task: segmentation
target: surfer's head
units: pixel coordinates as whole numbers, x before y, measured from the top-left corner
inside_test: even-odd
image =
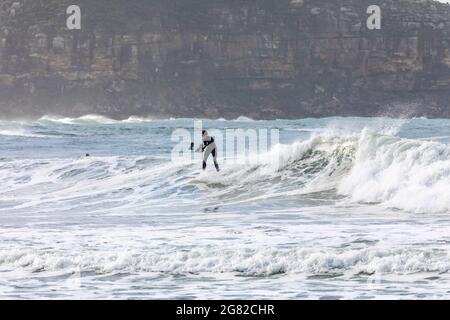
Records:
[[[207,136],[208,134],[209,133],[205,130],[202,131],[202,136]]]

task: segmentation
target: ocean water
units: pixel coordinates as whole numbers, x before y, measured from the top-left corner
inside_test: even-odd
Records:
[[[242,162],[220,159],[221,173],[216,173],[211,162],[205,172],[201,172],[201,161],[172,161],[171,154],[176,142],[170,138],[176,129],[194,130],[194,119],[149,120],[133,117],[125,121],[117,121],[97,116],[87,116],[76,119],[47,117],[29,122],[0,121],[0,299],[347,299],[450,299],[450,120],[366,118],[339,118],[263,121],[240,118],[233,121],[205,120],[202,125],[209,129],[279,129],[280,142],[253,162],[251,157]]]

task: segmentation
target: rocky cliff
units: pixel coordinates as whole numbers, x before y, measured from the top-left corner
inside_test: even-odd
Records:
[[[258,118],[291,118],[338,115],[372,116],[376,115],[450,117],[450,6],[426,0],[141,0],[0,0],[0,117],[35,117],[47,114],[74,116],[93,113],[122,118],[132,115],[163,117],[167,116],[232,118],[242,115]],[[66,8],[72,4],[80,5],[82,12],[82,30],[68,30],[66,26]],[[379,5],[382,10],[382,30],[368,30],[366,25],[368,5]]]

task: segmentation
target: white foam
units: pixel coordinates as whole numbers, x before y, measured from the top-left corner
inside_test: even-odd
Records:
[[[234,120],[232,121],[243,122],[254,122],[255,120],[245,116],[240,116]]]
[[[0,135],[6,136],[23,137],[42,138],[48,136],[36,134],[29,132],[25,130],[19,129],[14,129],[12,130],[0,130]]]
[[[113,124],[120,123],[120,121],[115,120],[99,115],[86,115],[76,118],[65,117],[49,116],[45,116],[41,117],[38,121],[47,121],[59,123],[64,124]]]
[[[130,116],[128,119],[121,121],[124,123],[132,123],[130,124],[137,123],[142,123],[151,122],[155,120],[151,118],[150,118],[134,116]]]
[[[448,253],[429,250],[405,249],[364,249],[360,250],[332,251],[308,249],[281,249],[269,248],[247,249],[214,249],[205,247],[187,251],[167,250],[159,252],[123,251],[91,252],[75,255],[65,252],[51,252],[27,250],[18,250],[0,251],[0,267],[19,268],[31,271],[54,271],[78,268],[82,271],[94,271],[99,273],[136,272],[153,272],[175,274],[202,273],[236,273],[254,276],[267,276],[282,273],[330,274],[347,273],[355,275],[360,273],[371,274],[408,274],[420,272],[446,272],[450,270],[450,262]]]
[[[339,182],[342,175],[348,172],[352,166],[353,149],[357,138],[353,135],[336,137],[329,132],[311,137],[308,141],[302,141],[287,145],[283,144],[276,145],[268,152],[246,157],[242,156],[235,160],[229,160],[223,163],[223,169],[219,174],[207,172],[201,174],[194,180],[214,187],[218,183],[226,188],[217,192],[226,193],[230,190],[246,187],[247,191],[257,185],[256,191],[257,196],[251,198],[251,200],[266,200],[272,197],[279,197],[283,195],[293,195],[328,190],[335,188]]]
[[[269,153],[238,159],[237,163],[225,163],[224,168],[219,176],[208,173],[201,174],[197,180],[208,184],[218,183],[233,188],[268,181],[271,186],[261,198],[267,198],[278,196],[281,189],[285,190],[290,183],[299,190],[288,190],[291,192],[312,192],[329,190],[336,188],[341,195],[347,196],[346,202],[361,203],[377,203],[385,207],[394,208],[416,213],[437,213],[450,212],[450,149],[447,145],[437,142],[397,138],[390,134],[398,132],[399,127],[391,128],[387,127],[379,130],[382,134],[365,129],[358,133],[345,133],[340,130],[330,130],[316,134],[309,140],[288,145],[276,145]],[[277,183],[270,182],[275,177],[279,178]]]
[[[177,180],[177,170],[184,168],[186,175],[194,175],[195,164],[167,163],[163,165],[152,166],[142,171],[133,169],[138,158],[86,159],[73,161],[63,160],[49,160],[47,164],[39,165],[40,161],[28,160],[13,162],[14,170],[9,167],[0,168],[0,177],[3,181],[0,190],[10,195],[13,189],[24,193],[14,193],[14,199],[24,199],[24,205],[32,205],[30,188],[46,183],[50,184],[62,194],[83,195],[89,194],[86,183],[91,186],[102,190],[105,194],[113,188],[119,189],[125,185],[134,191],[141,181],[150,179],[155,184],[167,181],[179,181],[166,186],[174,191],[189,184],[204,184],[215,189],[212,195],[217,196],[233,190],[255,186],[255,191],[261,199],[267,199],[285,194],[289,195],[337,189],[338,193],[347,197],[345,201],[356,203],[376,203],[382,206],[420,213],[435,213],[450,212],[450,198],[447,193],[450,188],[450,148],[442,143],[419,140],[403,139],[390,135],[375,133],[365,128],[362,132],[345,133],[339,130],[329,129],[327,131],[315,134],[308,140],[286,145],[276,145],[269,152],[240,159],[235,163],[229,161],[221,163],[222,173],[203,172],[193,180],[185,179]],[[73,170],[82,172],[82,179],[77,179],[77,175],[70,177]],[[149,191],[139,188],[140,192],[154,192],[154,197],[158,194],[149,184]],[[56,190],[52,195],[61,201],[65,199]],[[387,128],[383,132],[397,132],[398,128],[391,129]],[[121,168],[118,163],[128,163],[130,167]],[[93,161],[100,161],[101,164],[92,165]],[[60,176],[68,178],[65,180],[55,178]]]
[[[445,144],[416,140],[402,139],[374,134],[364,129],[358,142],[355,164],[348,176],[343,179],[339,186],[339,192],[350,197],[351,201],[356,202],[381,203],[383,205],[413,212],[428,213],[450,212],[450,199],[448,191],[450,187],[450,150]]]

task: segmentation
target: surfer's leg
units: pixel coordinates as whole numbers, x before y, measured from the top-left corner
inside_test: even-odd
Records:
[[[219,165],[217,159],[217,148],[214,148],[214,150],[212,152],[214,163],[215,167],[218,173],[220,170]]]
[[[213,149],[212,148],[211,149],[212,145],[210,145],[204,150],[203,159],[203,170],[205,170],[207,165],[207,161]]]

